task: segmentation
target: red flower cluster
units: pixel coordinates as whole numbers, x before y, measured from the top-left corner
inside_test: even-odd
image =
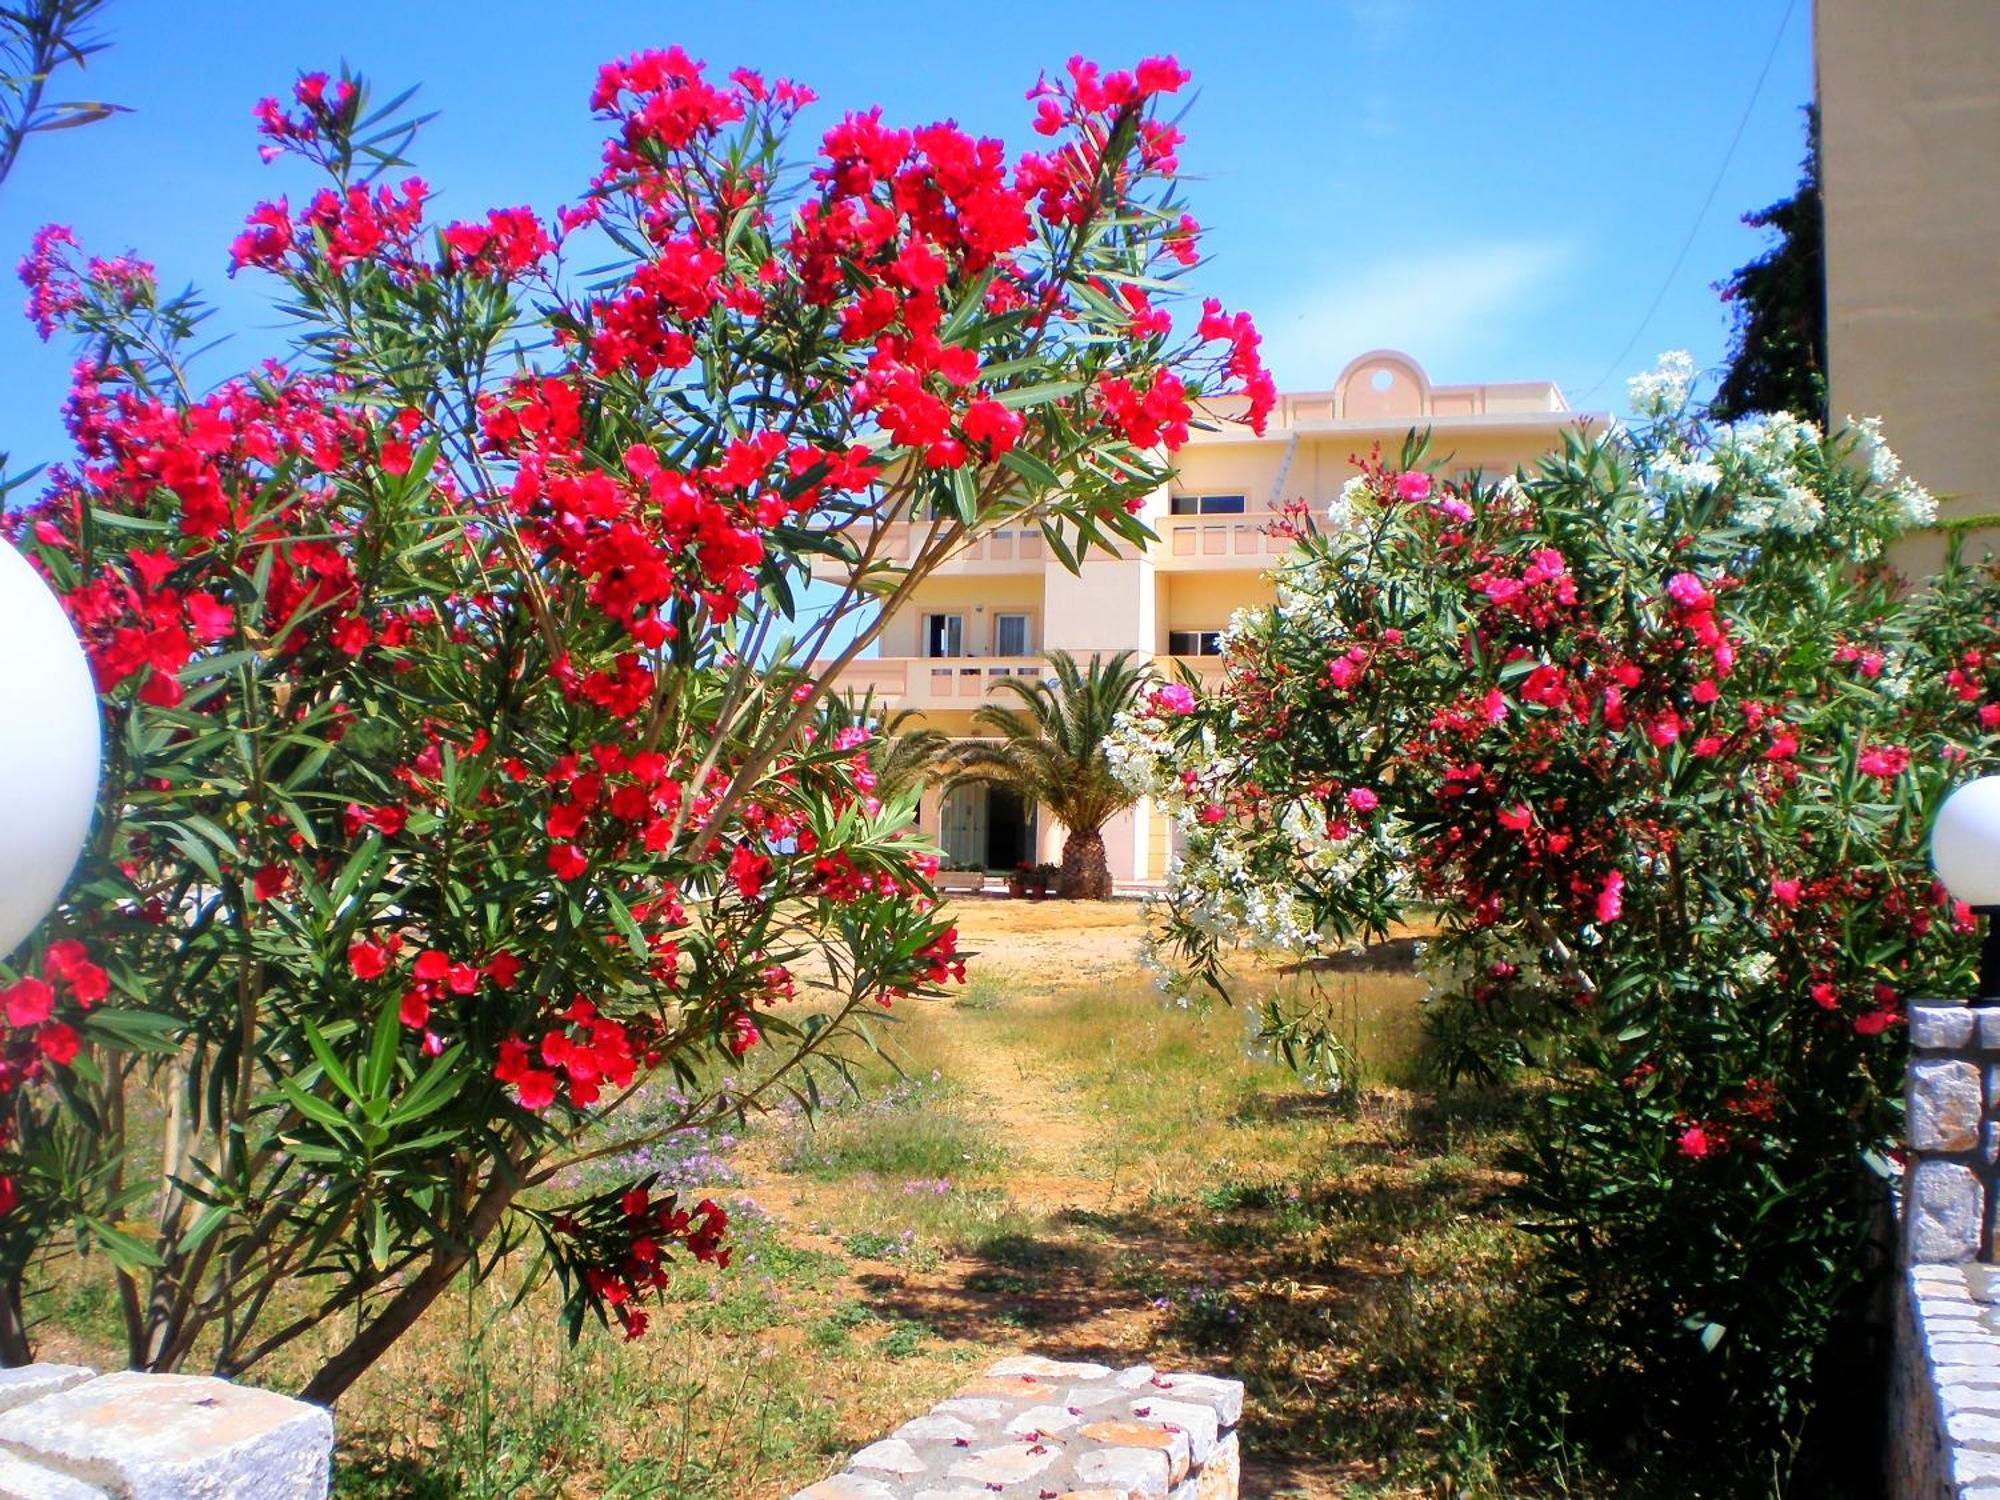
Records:
[[[600,1260],[584,1269],[583,1280],[590,1297],[617,1319],[628,1340],[643,1336],[648,1326],[648,1315],[632,1303],[644,1294],[663,1292],[671,1282],[667,1248],[678,1243],[698,1261],[727,1267],[732,1253],[721,1244],[729,1223],[725,1210],[705,1198],[692,1209],[681,1208],[674,1193],[654,1201],[647,1186],[639,1185],[622,1194],[619,1219],[602,1231],[588,1235],[588,1251]],[[557,1231],[582,1239],[577,1223],[565,1217],[556,1221]]]
[[[41,957],[40,974],[25,974],[0,989],[0,1127],[0,1149],[12,1144],[19,1117],[10,1104],[17,1091],[44,1076],[50,1068],[70,1066],[81,1048],[81,1038],[73,1026],[58,1017],[59,1004],[65,1001],[82,1013],[104,1001],[110,989],[106,971],[89,959],[85,945],[71,938],[51,942]],[[18,1190],[11,1177],[0,1176],[0,1218],[18,1202]]]
[[[562,1016],[561,1022],[544,1032],[539,1047],[539,1067],[527,1042],[515,1036],[502,1041],[495,1079],[514,1088],[520,1106],[538,1113],[555,1103],[561,1091],[571,1108],[584,1109],[596,1102],[606,1083],[620,1090],[630,1085],[638,1065],[630,1030],[623,1023],[599,1014],[594,1004],[578,995]]]

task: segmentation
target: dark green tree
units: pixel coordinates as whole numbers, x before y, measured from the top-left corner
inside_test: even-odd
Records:
[[[1745,225],[1774,232],[1778,240],[1764,254],[1740,267],[1717,288],[1732,313],[1732,341],[1727,368],[1709,409],[1716,420],[1733,421],[1754,413],[1788,411],[1824,424],[1827,419],[1827,341],[1823,217],[1819,164],[1819,125],[1817,107],[1807,106],[1807,148],[1797,189],[1791,196],[1743,218]]]

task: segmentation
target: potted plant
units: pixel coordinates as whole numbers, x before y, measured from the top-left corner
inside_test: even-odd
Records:
[[[1027,895],[1029,879],[1032,872],[1032,866],[1026,862],[1022,862],[1008,875],[1008,893],[1011,899],[1019,899]]]
[[[1034,899],[1045,899],[1051,888],[1059,888],[1060,878],[1060,868],[1054,864],[1045,862],[1034,866],[1028,877],[1028,887]]]

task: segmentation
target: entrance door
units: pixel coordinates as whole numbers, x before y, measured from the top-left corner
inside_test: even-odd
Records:
[[[995,784],[988,792],[986,844],[986,862],[989,869],[1012,870],[1025,861],[1032,863],[1033,846],[1029,831],[1028,813],[1022,797],[1012,788]]]
[[[988,786],[984,783],[970,783],[951,789],[946,795],[941,806],[939,843],[947,860],[954,866],[986,868],[988,813]]]

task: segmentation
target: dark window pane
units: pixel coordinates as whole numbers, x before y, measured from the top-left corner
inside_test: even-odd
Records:
[[[1246,509],[1246,501],[1244,495],[1212,495],[1201,498],[1202,514],[1244,514]]]
[[[1175,494],[1170,499],[1170,513],[1176,515],[1190,515],[1199,513],[1199,496]]]

